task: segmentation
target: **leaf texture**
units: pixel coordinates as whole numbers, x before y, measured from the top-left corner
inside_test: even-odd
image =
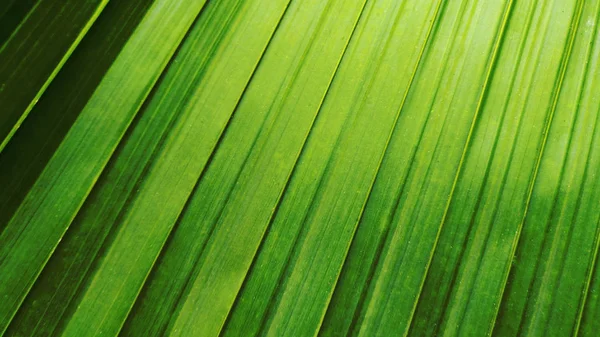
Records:
[[[600,181],[597,173],[600,165],[600,0],[225,0],[217,1],[139,0],[5,0],[0,5],[0,336],[597,336],[600,305]]]
[[[14,133],[19,127],[34,105],[106,5],[108,0],[79,1],[71,0],[60,2],[49,0],[39,0],[31,9],[4,43],[0,45],[0,105],[3,111],[0,115],[0,151],[4,148]],[[27,11],[16,7],[22,6],[28,9],[27,0],[22,3],[15,1],[3,17],[5,23],[7,18],[17,18]],[[11,27],[6,27],[7,31],[11,31]]]

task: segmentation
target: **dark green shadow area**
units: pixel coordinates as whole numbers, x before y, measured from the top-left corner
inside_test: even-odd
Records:
[[[38,0],[5,0],[0,6],[0,47],[6,42],[14,31],[19,25],[36,3]]]
[[[110,2],[32,110],[27,118],[0,154],[0,191],[0,231],[2,231],[44,168],[111,65],[154,0],[123,0]]]

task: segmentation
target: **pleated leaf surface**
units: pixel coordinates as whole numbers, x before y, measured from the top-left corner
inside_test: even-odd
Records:
[[[600,330],[600,21],[600,0],[67,0],[7,0],[0,3],[0,335],[5,336],[523,336],[597,336]]]

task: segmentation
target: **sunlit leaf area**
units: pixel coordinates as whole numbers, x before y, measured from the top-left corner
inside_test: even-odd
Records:
[[[564,336],[599,337],[600,329],[600,0],[0,0],[0,336],[175,336],[208,337],[411,336]]]

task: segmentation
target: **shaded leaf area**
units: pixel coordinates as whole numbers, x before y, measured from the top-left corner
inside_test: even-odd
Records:
[[[20,1],[16,0],[5,0],[0,5],[0,48],[17,29],[19,25],[27,15],[34,7],[38,1],[36,0],[24,0]]]
[[[94,91],[112,63],[152,2],[151,0],[127,0],[118,3],[109,2],[98,19],[76,49],[31,111],[26,122],[14,134],[13,139],[0,154],[0,185],[4,187],[0,192],[0,230],[2,230],[42,171]]]
[[[5,28],[10,31],[14,26],[14,30],[0,48],[0,105],[2,109],[0,116],[0,151],[4,148],[14,133],[19,127],[47,87],[106,5],[109,0],[96,0],[92,1],[70,0],[57,2],[52,0],[39,0],[24,17],[22,22]],[[8,17],[18,20],[27,11],[28,1],[17,1],[10,6],[4,15],[4,23]]]
[[[107,72],[60,145],[23,201],[0,235],[0,290],[3,300],[0,310],[0,329],[4,330],[58,244],[97,180],[139,109],[205,2],[201,0],[194,3],[196,8],[166,1],[155,2]]]
[[[600,0],[271,0],[147,0],[29,1],[4,1],[0,7],[0,327],[2,336],[543,336],[596,336],[600,328],[600,269],[597,255],[600,243]]]

